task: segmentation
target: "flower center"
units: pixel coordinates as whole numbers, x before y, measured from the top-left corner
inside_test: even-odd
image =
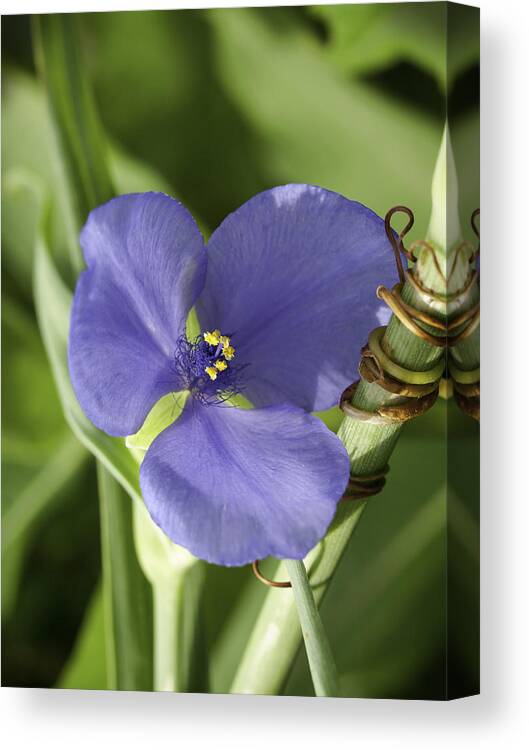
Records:
[[[212,331],[206,331],[200,335],[193,341],[189,341],[185,335],[178,340],[175,355],[174,367],[185,388],[190,391],[192,395],[207,404],[220,403],[241,392],[241,373],[244,367],[233,364],[236,352],[231,342],[230,336],[221,334],[220,330],[216,329]]]

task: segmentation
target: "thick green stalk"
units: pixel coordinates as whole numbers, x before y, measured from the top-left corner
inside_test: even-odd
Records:
[[[339,683],[337,670],[328,640],[313,595],[305,567],[302,561],[294,560],[286,560],[285,564],[289,575],[296,604],[315,692],[317,697],[330,697],[339,695]]]

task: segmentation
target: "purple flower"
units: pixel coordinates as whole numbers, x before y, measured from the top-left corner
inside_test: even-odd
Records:
[[[123,195],[92,211],[80,236],[87,269],[79,278],[73,303],[69,348],[69,364],[74,389],[85,413],[96,426],[115,437],[137,433],[154,404],[168,392],[187,390],[191,392],[181,416],[154,440],[141,465],[140,482],[145,503],[153,519],[172,540],[201,558],[221,565],[240,565],[269,555],[300,559],[324,536],[348,480],[349,460],[340,440],[309,412],[335,406],[344,388],[354,379],[360,347],[377,321],[376,285],[392,283],[392,261],[381,219],[367,208],[330,191],[307,185],[284,185],[259,194],[226,218],[210,239],[207,249],[192,217],[180,203],[161,193]],[[185,335],[186,316],[195,303],[202,334],[190,342]],[[235,408],[225,400],[240,392],[257,408]]]

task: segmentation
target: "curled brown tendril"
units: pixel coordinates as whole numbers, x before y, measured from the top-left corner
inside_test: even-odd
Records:
[[[395,258],[400,281],[404,283],[404,269],[401,256],[402,252],[409,260],[413,260],[413,256],[409,252],[404,246],[403,241],[404,236],[410,231],[414,223],[414,215],[410,208],[401,205],[397,205],[390,209],[386,214],[384,223],[386,234],[395,254]],[[394,231],[391,226],[391,219],[397,213],[405,213],[408,217],[408,222],[396,237]]]
[[[279,588],[291,588],[291,583],[288,581],[274,581],[267,577],[262,574],[259,568],[259,560],[257,560],[252,563],[252,570],[256,578],[262,583],[270,587]]]

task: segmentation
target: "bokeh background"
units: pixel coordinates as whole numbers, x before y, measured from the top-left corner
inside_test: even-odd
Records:
[[[445,119],[449,117],[460,181],[460,211],[466,238],[473,240],[468,218],[479,202],[479,36],[476,9],[437,3],[106,13],[80,15],[84,58],[94,90],[99,114],[110,144],[112,173],[120,192],[160,188],[184,201],[208,235],[226,214],[260,190],[288,182],[312,182],[359,200],[383,215],[395,203],[411,206],[417,218],[410,239],[424,238],[429,215],[431,177]],[[12,686],[99,688],[106,687],[97,488],[93,457],[78,442],[64,421],[35,316],[32,291],[32,270],[40,197],[36,185],[57,197],[50,215],[55,261],[65,268],[66,224],[61,209],[65,188],[42,85],[36,76],[29,15],[2,18],[2,684]],[[437,698],[478,689],[478,577],[479,567],[477,425],[457,412],[452,402],[440,401],[430,413],[406,427],[392,459],[389,483],[381,495],[370,500],[321,609],[347,696]],[[265,591],[248,570],[208,566],[205,597],[206,631],[204,658],[208,660],[211,692],[226,691]],[[283,689],[286,694],[312,694],[312,685],[303,651]],[[339,413],[325,415],[330,426],[337,428]]]

